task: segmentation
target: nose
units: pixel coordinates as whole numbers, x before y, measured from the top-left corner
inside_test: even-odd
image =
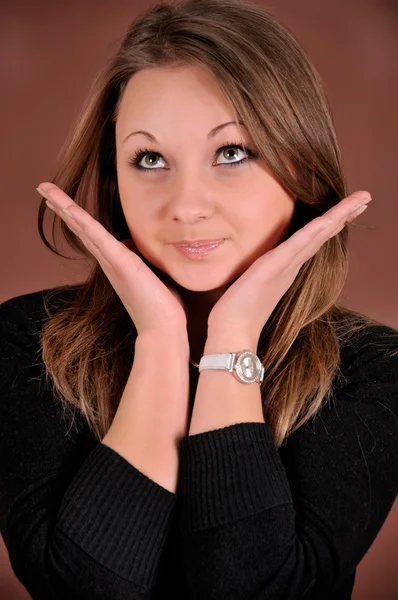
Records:
[[[201,219],[208,219],[213,213],[214,209],[214,205],[210,197],[208,186],[203,182],[201,177],[191,175],[182,179],[181,177],[170,192],[170,198],[167,204],[167,210],[169,218],[180,223],[187,224],[192,224]]]

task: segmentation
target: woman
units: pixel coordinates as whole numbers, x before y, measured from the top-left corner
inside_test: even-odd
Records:
[[[351,598],[357,566],[380,531],[397,493],[397,449],[398,331],[337,305],[347,274],[347,224],[364,211],[371,195],[363,190],[348,194],[332,120],[319,76],[294,37],[261,7],[235,0],[189,0],[173,6],[159,5],[137,18],[126,33],[118,53],[100,73],[75,128],[65,146],[55,177],[38,187],[68,243],[89,260],[92,269],[86,282],[16,297],[1,304],[2,345],[1,529],[14,571],[33,598],[132,599],[176,597],[207,599]],[[44,204],[39,212],[39,232],[45,244],[54,251],[43,234]],[[178,245],[205,239],[206,245]]]

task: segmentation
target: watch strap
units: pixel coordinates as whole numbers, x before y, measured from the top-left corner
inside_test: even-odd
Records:
[[[200,361],[199,366],[199,372],[203,369],[225,369],[232,372],[235,360],[235,353],[223,353],[221,354],[211,354],[203,356]]]
[[[250,350],[245,350],[235,353],[224,353],[204,355],[201,359],[199,365],[199,372],[205,369],[227,370],[233,373],[236,379],[243,383],[252,383],[256,382],[261,383],[264,378],[264,368],[258,356]],[[258,372],[256,377],[250,376],[245,376],[245,370],[243,361],[247,361],[247,358],[249,358],[250,369],[253,369]],[[255,366],[252,365],[254,361]]]

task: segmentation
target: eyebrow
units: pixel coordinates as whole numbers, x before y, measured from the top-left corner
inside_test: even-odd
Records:
[[[159,143],[155,136],[148,132],[142,130],[138,130],[127,135],[122,142],[123,145],[130,137],[134,135],[141,134],[145,135],[151,142]],[[219,125],[215,127],[208,133],[207,138],[210,139],[214,138],[217,133],[221,130],[229,125],[233,124],[237,125],[237,121],[230,121]],[[244,126],[243,122],[239,120],[239,123]]]

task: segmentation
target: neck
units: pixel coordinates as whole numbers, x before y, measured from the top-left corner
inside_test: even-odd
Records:
[[[195,291],[189,290],[173,282],[186,308],[187,320],[187,330],[190,348],[190,357],[194,362],[199,363],[200,358],[202,357],[207,338],[208,330],[208,317],[213,307],[229,286],[231,284],[207,291]]]
[[[187,330],[189,342],[190,350],[190,357],[194,362],[199,363],[200,358],[203,356],[204,347],[206,342],[207,336],[207,320],[199,322],[200,321],[192,320],[187,322]]]

